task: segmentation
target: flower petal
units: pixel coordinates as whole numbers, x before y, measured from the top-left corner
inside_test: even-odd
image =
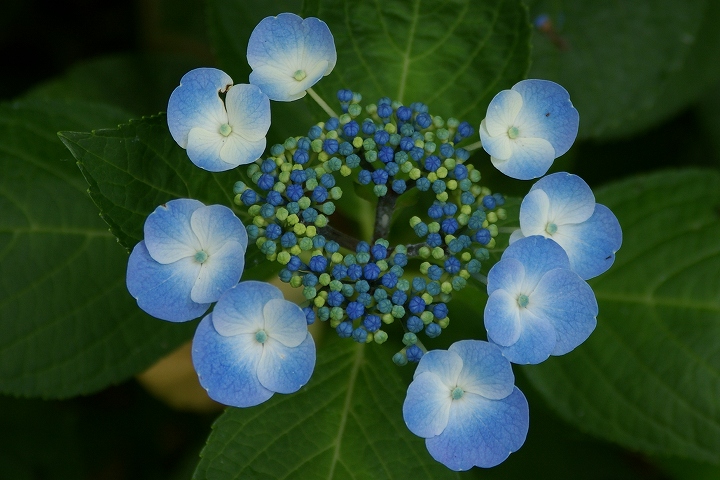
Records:
[[[548,220],[552,221],[558,225],[584,222],[592,215],[595,208],[595,198],[593,192],[584,180],[578,176],[564,172],[559,172],[544,177],[536,182],[530,189],[531,193],[539,190],[546,193],[549,203]]]
[[[230,336],[245,333],[255,334],[259,330],[264,328],[264,317],[263,310],[266,303],[272,299],[283,298],[282,292],[276,287],[266,282],[252,281],[245,281],[236,285],[225,292],[218,301],[213,311],[213,326],[221,335]]]
[[[271,123],[270,99],[255,85],[245,84],[239,84],[232,87],[228,92],[225,100],[228,116],[228,122],[232,129],[245,139],[251,141],[264,140]]]
[[[225,162],[233,168],[239,165],[245,165],[253,162],[257,160],[261,157],[266,146],[266,139],[262,138],[258,140],[246,140],[241,134],[233,132],[222,146],[220,150],[220,159]]]
[[[517,92],[522,96],[523,106],[515,121],[522,137],[541,138],[548,141],[554,149],[554,158],[561,156],[571,147],[577,135],[579,123],[579,114],[572,104],[567,91],[555,82],[544,80],[528,79],[520,82],[513,86],[512,90]]]
[[[553,238],[564,248],[570,259],[571,268],[585,280],[595,277],[607,271],[614,262],[615,254],[622,244],[622,230],[616,217],[608,208],[600,204],[596,204],[593,215],[586,221],[579,224],[561,226]]]
[[[554,326],[548,319],[534,315],[527,307],[520,310],[520,322],[522,326],[522,330],[517,342],[509,346],[498,345],[501,349],[504,356],[513,363],[520,364],[537,364],[547,359],[555,349],[557,335]],[[494,343],[495,341],[488,331],[488,339]],[[531,296],[530,303],[534,302]]]
[[[403,404],[403,418],[410,431],[416,435],[425,438],[433,437],[440,434],[446,428],[449,417],[452,402],[451,391],[438,375],[430,371],[425,371],[415,376],[408,388],[407,394]]]
[[[515,242],[506,249],[501,258],[501,263],[506,259],[513,258],[518,260],[523,265],[525,272],[524,283],[523,290],[529,290],[533,289],[537,284],[545,273],[556,268],[570,268],[570,263],[565,252],[562,247],[552,240],[543,237],[538,235],[526,237]]]
[[[255,340],[254,334],[242,334],[228,337],[220,334],[214,329],[212,318],[214,314],[210,314],[203,319],[198,326],[192,343],[192,361],[201,384],[211,398],[223,404],[238,407],[248,407],[257,405],[267,400],[273,395],[273,391],[266,388],[259,382],[256,371],[262,355],[262,345]]]
[[[510,159],[513,153],[510,140],[506,133],[492,136],[487,132],[485,120],[482,120],[480,128],[480,132],[481,142],[484,150],[499,162],[504,162]]]
[[[444,382],[447,387],[451,389],[457,386],[457,379],[462,368],[462,360],[456,353],[443,350],[431,350],[422,356],[414,373],[414,378],[424,372],[430,372],[438,376],[441,381]]]
[[[141,241],[134,248],[129,258],[126,279],[126,284],[130,293],[137,301],[140,308],[149,314],[157,318],[174,322],[186,321],[199,317],[209,308],[210,304],[193,302],[190,297],[190,293],[199,273],[200,266],[190,258],[182,259],[172,263],[164,264],[159,263],[152,258],[146,248],[145,242]]]
[[[264,324],[264,329],[269,337],[279,342],[287,347],[295,347],[304,341],[308,333],[306,316],[300,307],[294,303],[283,299],[271,299],[263,306]]]
[[[516,343],[522,331],[520,312],[520,308],[517,301],[517,298],[511,295],[505,290],[497,289],[489,297],[484,310],[484,324],[490,338],[492,338],[494,343],[503,346],[509,346]]]
[[[233,241],[228,241],[218,250],[212,253],[201,266],[199,274],[191,292],[191,300],[201,303],[209,303],[217,301],[223,293],[239,282],[244,268],[245,250],[240,243]]]
[[[264,387],[275,392],[288,394],[295,392],[308,382],[313,372],[316,359],[316,348],[312,337],[307,331],[304,341],[295,347],[288,347],[269,336],[263,347],[262,356],[258,365],[257,375],[260,382]]]
[[[479,395],[492,400],[499,400],[506,397],[512,393],[514,386],[514,377],[510,363],[503,355],[498,347],[487,342],[475,340],[463,340],[454,343],[449,347],[449,351],[457,353],[463,361],[463,366],[457,383],[464,391]]]
[[[239,165],[224,160],[221,156],[221,152],[224,146],[232,140],[232,135],[227,137],[221,134],[218,128],[212,131],[201,128],[193,128],[188,135],[187,154],[191,161],[198,167],[211,172],[219,172],[229,170]]]
[[[489,295],[498,290],[504,290],[514,297],[522,293],[530,293],[522,291],[525,277],[525,268],[520,260],[508,257],[506,258],[503,257],[500,262],[496,263],[490,270],[488,274],[488,280],[487,291]]]
[[[202,247],[191,227],[190,219],[193,212],[205,206],[200,201],[189,199],[176,199],[159,206],[147,217],[144,226],[145,245],[153,259],[163,264],[171,263],[183,258],[195,255]]]
[[[512,178],[523,180],[527,180],[540,177],[546,173],[552,164],[555,157],[555,151],[552,146],[548,141],[541,138],[531,138],[519,137],[510,141],[510,145],[512,149],[512,155],[506,160],[492,156],[490,157],[493,164],[499,171]]]
[[[523,98],[519,92],[512,90],[503,90],[494,97],[489,104],[486,117],[484,121],[487,133],[493,137],[500,135],[507,135],[509,128],[515,125],[515,121],[518,114],[523,106]]]
[[[533,293],[528,309],[536,315],[548,319],[555,329],[557,342],[551,355],[562,355],[568,353],[586,340],[595,328],[598,306],[593,292],[589,285],[584,281],[573,271],[562,269],[557,269],[549,272],[544,276]]]
[[[497,465],[503,461],[513,452],[519,449],[525,441],[529,424],[529,413],[527,401],[519,389],[514,388],[513,393],[501,400],[489,400],[479,395],[467,393],[460,399],[453,401],[447,426],[440,435],[426,439],[426,445],[430,454],[438,461],[454,471],[468,470],[474,466],[488,468]]]
[[[549,219],[550,207],[550,201],[546,193],[542,190],[531,190],[523,199],[521,205],[519,219],[523,236],[541,235],[546,237],[549,235],[546,230]]]
[[[217,131],[218,127],[227,122],[227,115],[219,93],[227,90],[233,83],[232,79],[223,71],[213,68],[199,68],[190,71],[183,76],[179,86],[172,93],[169,100],[167,112],[168,125],[172,136],[182,148],[187,148],[189,132],[194,128],[199,128],[210,131]]]
[[[211,256],[227,242],[232,241],[239,243],[242,248],[246,250],[248,243],[248,238],[246,230],[244,226],[237,216],[229,208],[222,205],[208,205],[193,212],[190,218],[190,224],[193,231],[199,240],[201,247],[207,254]]]

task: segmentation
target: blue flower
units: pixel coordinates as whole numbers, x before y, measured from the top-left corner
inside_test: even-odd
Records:
[[[314,342],[307,329],[306,315],[299,306],[284,299],[281,291],[267,282],[247,281],[238,284],[226,292],[218,301],[213,311],[201,321],[194,336],[192,348],[192,361],[201,383],[212,399],[227,405],[239,407],[255,406],[267,400],[275,393],[293,393],[307,383],[314,370],[316,355]]]
[[[129,258],[126,281],[128,290],[137,300],[139,307],[154,317],[175,322],[185,321],[200,317],[226,290],[238,283],[244,268],[244,257],[248,242],[248,237],[244,226],[228,207],[217,205],[206,206],[197,200],[177,199],[160,206],[147,217],[144,227],[144,239],[135,246]]]
[[[585,341],[595,328],[598,306],[592,289],[578,274],[570,270],[570,263],[564,250],[552,240],[537,235],[518,240],[507,248],[499,261],[489,272],[487,288],[489,297],[484,312],[484,321],[489,340],[500,347],[504,356],[514,363],[535,364],[544,361],[551,355],[564,355]]]
[[[545,80],[525,80],[516,84],[509,90],[503,90],[494,97],[488,107],[486,118],[481,122],[480,135],[483,147],[491,157],[492,164],[505,174],[513,178],[524,180],[540,177],[546,173],[556,158],[564,154],[574,142],[578,131],[579,117],[577,110],[573,107],[566,90],[556,83]]]
[[[333,37],[327,25],[317,18],[304,19],[292,13],[283,13],[275,17],[266,17],[255,27],[248,42],[247,59],[252,71],[249,78],[250,83],[259,87],[270,99],[277,101],[292,101],[304,97],[307,89],[311,87],[324,76],[329,75],[335,65],[337,58]]]
[[[501,463],[513,452],[519,449],[525,441],[529,423],[528,404],[522,392],[514,386],[514,377],[510,364],[497,347],[486,342],[474,340],[465,340],[454,343],[448,350],[432,350],[421,357],[403,405],[403,417],[409,429],[415,434],[426,439],[426,446],[433,458],[455,471],[467,470],[475,466],[487,468]]]
[[[244,84],[233,85],[232,79],[223,71],[212,68],[198,68],[187,73],[182,77],[180,85],[172,93],[169,100],[167,112],[167,120],[171,135],[181,147],[187,149],[188,158],[199,167],[212,172],[220,172],[253,162],[261,156],[266,146],[266,135],[270,125],[270,109],[268,97],[257,86]],[[225,94],[224,102],[220,94]]]
[[[524,236],[541,235],[552,239],[562,246],[569,258],[571,269],[586,280],[601,274],[611,267],[622,242],[622,232],[618,221],[614,214],[605,206],[597,203],[589,186],[579,176],[561,172],[546,176],[534,184],[522,202],[520,212],[520,229],[513,233],[510,239],[511,243]]]

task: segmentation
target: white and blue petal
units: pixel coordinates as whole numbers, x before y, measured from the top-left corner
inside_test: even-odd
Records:
[[[240,334],[228,337],[220,334],[214,329],[212,318],[214,314],[210,314],[203,319],[198,326],[192,344],[192,361],[201,384],[211,398],[226,405],[241,407],[255,406],[269,399],[275,393],[263,386],[258,379],[257,370],[262,354],[263,345],[256,341],[254,333]]]
[[[484,311],[484,324],[489,336],[496,345],[503,346],[510,346],[517,342],[523,330],[521,322],[520,309],[516,296],[511,295],[508,291],[501,289],[497,289],[489,295]]]
[[[420,374],[427,371],[434,373],[445,383],[448,388],[454,388],[457,384],[457,380],[463,365],[462,359],[456,353],[443,350],[431,350],[422,357],[414,373],[414,378]]]
[[[515,388],[511,394],[501,400],[490,400],[472,393],[466,393],[461,399],[453,401],[447,425],[441,434],[426,439],[426,445],[430,454],[437,460],[452,470],[459,471],[467,470],[475,466],[486,468],[496,466],[507,458],[509,454],[519,449],[525,441],[529,425],[529,413],[527,401],[519,389]]]
[[[615,254],[619,249],[622,243],[622,231],[617,219],[610,209],[600,204],[596,204],[593,215],[587,221],[577,224],[563,225],[553,239],[559,243],[566,251],[570,260],[572,270],[576,272],[585,280],[598,276],[608,270],[614,262]]]
[[[531,289],[537,284],[545,273],[555,268],[570,268],[570,263],[567,255],[563,248],[554,241],[538,235],[523,238],[515,242],[506,249],[497,265],[505,259],[513,258],[517,260],[523,265],[525,274],[524,283],[524,288]],[[490,278],[488,288],[493,289],[490,285]],[[530,292],[521,292],[527,295]]]
[[[331,72],[335,65],[337,58],[333,37],[327,25],[317,18],[303,19],[295,14],[284,13],[274,17],[268,17],[262,20],[253,31],[248,42],[247,60],[253,70],[250,75],[250,82],[260,88],[271,100],[282,101],[291,101],[303,97],[307,89],[311,87],[321,78]]]
[[[149,314],[160,319],[176,322],[188,321],[201,316],[209,307],[210,303],[198,303],[191,300],[190,293],[199,274],[200,265],[191,258],[185,258],[169,264],[161,264],[151,257],[146,247],[145,242],[141,241],[134,248],[129,258],[126,279],[126,284],[129,292],[137,301],[140,308]]]
[[[279,342],[287,347],[296,347],[306,340],[307,332],[307,322],[305,314],[299,306],[291,302],[284,299],[276,299],[274,298],[267,301],[263,308],[264,324],[264,329],[269,337]]]
[[[190,131],[195,128],[212,131],[227,122],[227,114],[219,94],[226,91],[233,83],[232,79],[223,71],[213,68],[199,68],[190,71],[183,76],[179,85],[172,93],[169,100],[167,112],[167,119],[170,132],[175,141],[183,148],[187,148]]]
[[[496,168],[509,177],[522,180],[527,180],[540,177],[545,174],[552,164],[556,157],[555,152],[552,146],[547,140],[540,138],[523,137],[510,140],[510,145],[512,152],[511,156],[506,159],[501,159],[491,155],[491,161]]]
[[[544,177],[536,182],[530,189],[530,194],[542,190],[547,196],[548,207],[547,218],[557,224],[579,223],[588,219],[593,213],[595,206],[595,198],[593,192],[584,180],[578,176],[564,172],[559,172]],[[521,210],[526,207],[521,206]],[[521,227],[523,226],[521,218]]]
[[[538,316],[533,313],[527,308],[522,308],[519,313],[520,315],[520,323],[522,330],[516,342],[511,345],[507,346],[498,345],[504,355],[510,362],[518,364],[536,364],[545,360],[551,355],[555,348],[557,340],[557,334],[553,325],[547,318]],[[488,328],[488,340],[495,343],[491,332]],[[529,303],[533,302],[532,296]]]
[[[517,83],[511,88],[522,96],[523,107],[516,117],[516,125],[520,129],[520,136],[545,139],[553,146],[556,158],[566,153],[573,143],[577,135],[579,124],[579,114],[572,104],[568,92],[561,86],[554,82],[546,80],[528,79]]]
[[[486,117],[483,121],[484,122],[487,135],[491,137],[502,136],[507,137],[508,131],[515,123],[515,120],[523,105],[523,100],[521,95],[517,92],[513,90],[503,90],[494,97],[489,104]],[[491,155],[498,156],[493,153],[488,150]],[[485,139],[482,139],[483,144],[485,147]]]
[[[316,359],[316,348],[312,337],[307,331],[306,327],[305,339],[299,344],[293,347],[289,347],[269,335],[263,346],[262,355],[258,364],[257,375],[259,382],[266,388],[272,391],[286,394],[295,392],[308,382],[313,372]]]
[[[510,363],[496,346],[486,342],[471,340],[464,340],[453,343],[449,348],[449,352],[457,353],[462,360],[463,366],[457,381],[457,385],[462,387],[465,392],[476,394],[492,400],[500,400],[511,394],[514,387],[514,377]]]
[[[425,438],[429,438],[441,434],[446,427],[449,417],[452,402],[451,389],[446,384],[443,377],[431,371],[423,371],[418,375],[416,374],[408,389],[403,405],[403,418],[410,431],[416,435]],[[421,362],[426,357],[422,356]]]
[[[553,355],[562,355],[571,351],[586,340],[595,328],[598,306],[593,292],[589,285],[574,272],[566,269],[556,269],[547,273],[537,287],[527,307],[528,310],[537,316],[545,318],[552,324],[556,333],[556,343],[551,353]]]
[[[272,299],[284,299],[282,292],[276,287],[266,282],[252,281],[246,281],[238,284],[226,291],[217,302],[213,311],[213,324],[216,331],[221,335],[230,336],[246,333],[254,334],[259,330],[264,328],[265,320],[263,311],[266,303]]]
[[[223,293],[238,283],[244,269],[244,262],[245,250],[240,243],[233,241],[227,241],[218,249],[212,252],[201,265],[199,274],[190,294],[191,300],[201,303],[209,303],[217,301]]]
[[[211,256],[229,241],[237,242],[245,250],[248,244],[248,237],[245,227],[239,219],[229,208],[222,205],[209,205],[194,211],[190,218],[190,225],[194,234],[198,239],[202,248],[207,254]]]
[[[153,259],[161,263],[167,264],[196,254],[202,247],[191,227],[191,216],[197,210],[205,206],[197,200],[187,199],[174,199],[156,208],[147,218],[144,225],[144,238],[146,247]]]

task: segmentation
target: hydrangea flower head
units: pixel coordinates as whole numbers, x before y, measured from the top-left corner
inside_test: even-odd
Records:
[[[160,206],[147,217],[144,227],[145,238],[135,246],[129,258],[126,281],[128,290],[137,300],[139,307],[154,317],[175,322],[186,321],[199,317],[227,290],[238,282],[244,268],[244,257],[248,241],[248,237],[244,226],[229,208],[219,205],[206,206],[197,200],[187,199],[177,199]]]
[[[212,172],[220,172],[253,162],[261,156],[266,146],[266,135],[270,125],[270,106],[268,97],[256,86],[245,84],[233,85],[232,79],[223,71],[212,68],[198,68],[189,72],[182,77],[180,85],[172,93],[169,100],[167,112],[167,120],[171,135],[181,147],[187,149],[188,158],[199,167]]]
[[[488,468],[497,465],[522,446],[527,434],[529,422],[528,404],[522,392],[514,386],[514,376],[509,362],[497,347],[486,342],[474,340],[465,340],[454,343],[448,350],[432,350],[421,358],[409,387],[403,407],[403,415],[408,428],[415,434],[426,439],[426,445],[430,454],[453,471],[467,470],[475,466]]]
[[[525,364],[535,364],[544,361],[551,355],[564,355],[585,341],[595,328],[598,306],[592,289],[579,275],[570,269],[570,263],[564,249],[553,241],[542,236],[536,235],[518,240],[506,249],[499,262],[492,267],[488,275],[487,291],[489,296],[484,313],[484,320],[489,340],[500,347],[504,356],[514,363]]]
[[[313,17],[304,19],[292,13],[284,13],[274,17],[267,17],[256,26],[249,39],[247,54],[248,63],[253,70],[249,78],[251,83],[258,86],[273,101],[291,101],[304,97],[307,89],[311,87],[324,76],[329,75],[335,65],[337,58],[333,37],[327,25],[322,21]]]
[[[201,383],[212,399],[227,405],[239,407],[255,406],[267,400],[275,393],[293,393],[307,383],[314,369],[316,354],[314,342],[308,331],[305,313],[299,306],[284,299],[281,290],[267,283],[255,281],[244,281],[229,290],[219,299],[212,313],[204,318],[199,325],[193,340],[192,355],[193,363]]]
[[[486,118],[481,122],[480,135],[483,147],[491,157],[492,164],[506,175],[517,179],[526,180],[540,177],[546,173],[555,159],[567,152],[577,136],[579,121],[578,111],[573,107],[566,89],[551,81],[530,79],[521,81],[508,90],[503,90],[494,97],[488,107]]]
[[[513,233],[511,243],[524,236],[541,235],[552,239],[562,246],[569,257],[571,268],[586,280],[601,274],[611,267],[622,242],[622,232],[617,218],[606,206],[596,203],[591,189],[580,177],[563,172],[546,176],[534,184],[522,202],[520,212],[520,230]]]

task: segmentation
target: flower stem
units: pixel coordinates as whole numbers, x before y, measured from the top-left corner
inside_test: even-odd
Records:
[[[307,88],[307,92],[330,117],[338,118],[338,114],[334,112],[332,108],[311,88]]]
[[[463,149],[469,152],[476,150],[482,147],[482,143],[481,141],[477,141],[477,142],[471,144],[467,146],[463,147]]]
[[[375,224],[372,241],[373,245],[376,240],[383,238],[387,239],[389,233],[392,216],[399,195],[393,190],[389,189],[385,195],[378,198],[378,202],[376,208]]]
[[[335,229],[329,226],[326,226],[318,229],[318,233],[320,234],[328,240],[333,240],[343,247],[354,252],[359,242],[357,239],[345,233]]]

